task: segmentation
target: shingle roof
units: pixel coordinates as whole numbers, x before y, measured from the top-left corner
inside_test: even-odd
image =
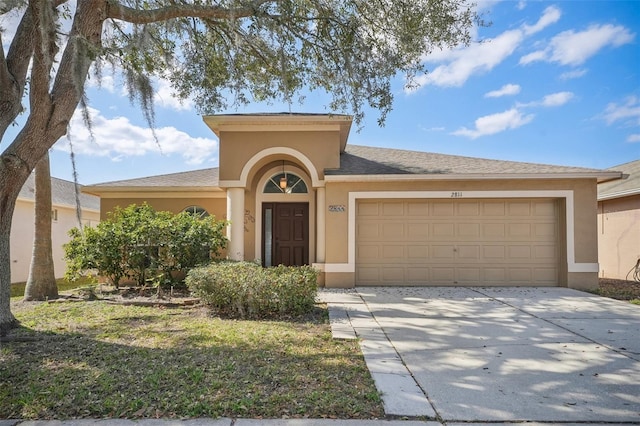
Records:
[[[123,187],[121,188],[139,187],[217,187],[219,179],[219,168],[208,168],[199,170],[160,175],[133,179],[114,181],[96,184],[90,186],[95,188],[108,187]]]
[[[592,177],[609,174],[614,179],[613,173],[597,169],[495,160],[394,149],[349,145],[341,155],[341,168],[325,171],[326,176],[391,175],[430,175],[446,177],[450,175],[481,175],[485,176],[538,175],[588,175]],[[219,169],[214,167],[206,169],[101,183],[85,187],[85,191],[118,190],[146,190],[173,188],[201,188],[210,190],[219,186]]]
[[[341,156],[341,165],[339,169],[326,171],[326,175],[375,175],[412,174],[435,175],[472,175],[545,174],[583,174],[602,173],[602,170],[578,167],[550,165],[478,158],[413,151],[352,145],[348,145],[345,151]]]
[[[598,185],[598,199],[608,199],[640,194],[640,159],[627,163],[612,167],[608,170],[615,170],[623,172],[623,173],[629,176],[625,179],[604,183]]]
[[[52,205],[61,205],[75,207],[76,203],[74,182],[68,181],[53,177],[51,179]],[[19,198],[30,200],[35,200],[35,175],[32,173],[27,180],[21,189],[19,194]],[[83,209],[87,209],[100,211],[100,198],[97,196],[81,193],[79,195],[80,204]],[[82,185],[79,185],[79,192],[82,188]]]

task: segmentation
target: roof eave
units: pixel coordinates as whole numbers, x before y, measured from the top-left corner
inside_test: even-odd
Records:
[[[636,195],[640,195],[640,188],[635,188],[630,190],[620,191],[598,195],[598,201],[604,201],[619,198],[627,197]]]
[[[325,181],[330,182],[359,182],[400,181],[435,180],[454,180],[458,181],[467,180],[509,180],[518,179],[529,180],[534,179],[538,180],[547,179],[597,179],[598,183],[606,182],[622,178],[622,173],[618,172],[599,172],[561,173],[536,173],[530,174],[508,173],[502,174],[496,173],[442,174],[384,174],[362,175],[325,175]]]
[[[85,193],[99,196],[104,193],[121,192],[164,192],[173,191],[196,192],[223,192],[224,190],[217,186],[84,186],[81,193]]]

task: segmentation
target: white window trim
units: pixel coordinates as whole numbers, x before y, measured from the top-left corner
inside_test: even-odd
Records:
[[[355,210],[357,200],[364,199],[453,199],[459,200],[468,199],[503,198],[503,199],[520,198],[564,198],[566,207],[566,254],[568,273],[597,273],[599,269],[599,263],[576,263],[575,258],[575,245],[574,194],[572,190],[527,190],[523,191],[390,191],[350,192],[348,204],[348,263],[329,263],[313,265],[326,272],[345,273],[355,273],[356,208]]]

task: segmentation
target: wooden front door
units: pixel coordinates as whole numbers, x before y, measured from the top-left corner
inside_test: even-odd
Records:
[[[308,264],[309,260],[309,203],[264,203],[262,208],[263,226],[263,236],[262,252],[263,266],[274,266],[282,264],[288,266],[299,266]]]

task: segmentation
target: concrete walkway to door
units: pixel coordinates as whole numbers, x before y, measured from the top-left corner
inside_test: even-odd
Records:
[[[446,288],[442,287],[410,288],[376,287],[345,291],[323,290],[320,295],[329,305],[334,336],[344,338],[358,336],[367,364],[382,395],[387,415],[429,416],[444,422],[509,422],[513,421],[619,423],[640,423],[640,306],[563,288]]]

